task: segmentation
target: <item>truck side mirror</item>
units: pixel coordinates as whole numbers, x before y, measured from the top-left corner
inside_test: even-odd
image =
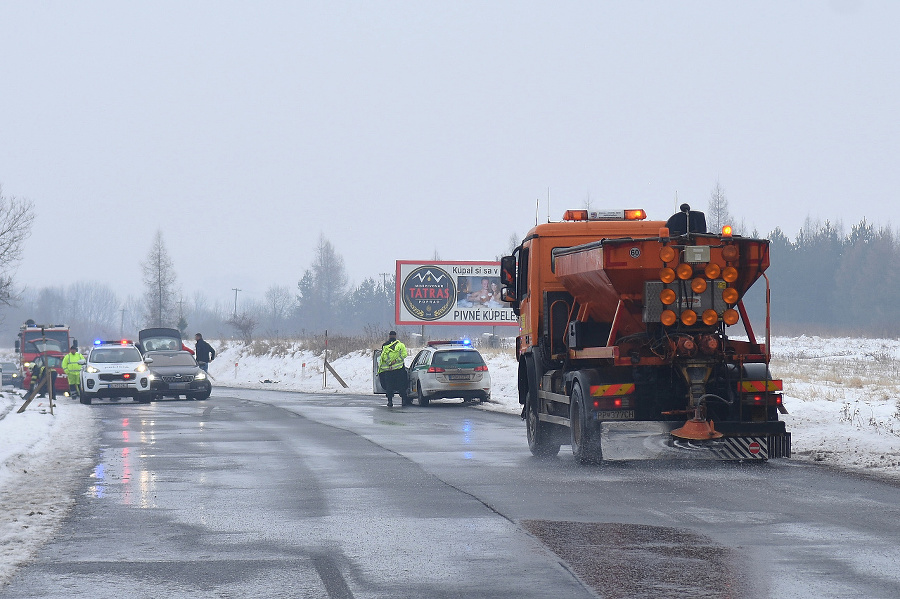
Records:
[[[515,256],[503,256],[501,259],[500,273],[502,285],[507,287],[514,288],[516,287],[516,260]]]
[[[15,342],[15,353],[20,353],[20,343],[18,339]]]
[[[512,303],[516,303],[517,299],[514,292],[511,288],[507,287],[503,287],[501,290],[501,298],[503,302]]]

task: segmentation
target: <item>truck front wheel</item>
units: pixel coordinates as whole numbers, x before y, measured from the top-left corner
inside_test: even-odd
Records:
[[[599,427],[589,419],[589,412],[586,408],[581,384],[576,382],[570,398],[570,424],[572,452],[577,462],[583,464],[601,463],[602,459],[602,452]]]

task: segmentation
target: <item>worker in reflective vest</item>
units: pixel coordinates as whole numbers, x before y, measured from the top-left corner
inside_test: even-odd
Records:
[[[388,340],[383,344],[379,362],[379,380],[386,394],[388,408],[393,406],[393,397],[395,393],[400,395],[403,406],[411,405],[411,401],[408,399],[407,392],[408,381],[405,360],[407,356],[407,350],[404,344],[396,338],[396,331],[390,331]]]
[[[77,346],[73,345],[68,353],[63,357],[61,365],[63,370],[67,376],[69,388],[69,397],[80,397],[80,381],[82,366],[79,362],[84,360],[84,356],[79,352]]]

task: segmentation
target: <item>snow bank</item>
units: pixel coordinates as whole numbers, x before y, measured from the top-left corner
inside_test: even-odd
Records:
[[[92,465],[91,454],[96,435],[95,424],[88,410],[76,401],[59,397],[51,415],[48,399],[36,398],[22,414],[16,412],[23,403],[20,393],[7,388],[0,395],[0,585],[8,580],[17,567],[28,560],[37,550],[43,541],[51,536],[74,504],[74,493],[84,474]]]

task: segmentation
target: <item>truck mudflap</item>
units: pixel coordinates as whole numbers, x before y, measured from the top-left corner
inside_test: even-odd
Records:
[[[693,460],[738,461],[765,461],[771,459],[790,457],[791,436],[789,432],[771,431],[743,434],[728,432],[722,438],[705,441],[690,441],[672,437],[671,432],[682,424],[675,422],[642,421],[616,422],[608,421],[601,424],[601,446],[604,460],[686,459]]]

